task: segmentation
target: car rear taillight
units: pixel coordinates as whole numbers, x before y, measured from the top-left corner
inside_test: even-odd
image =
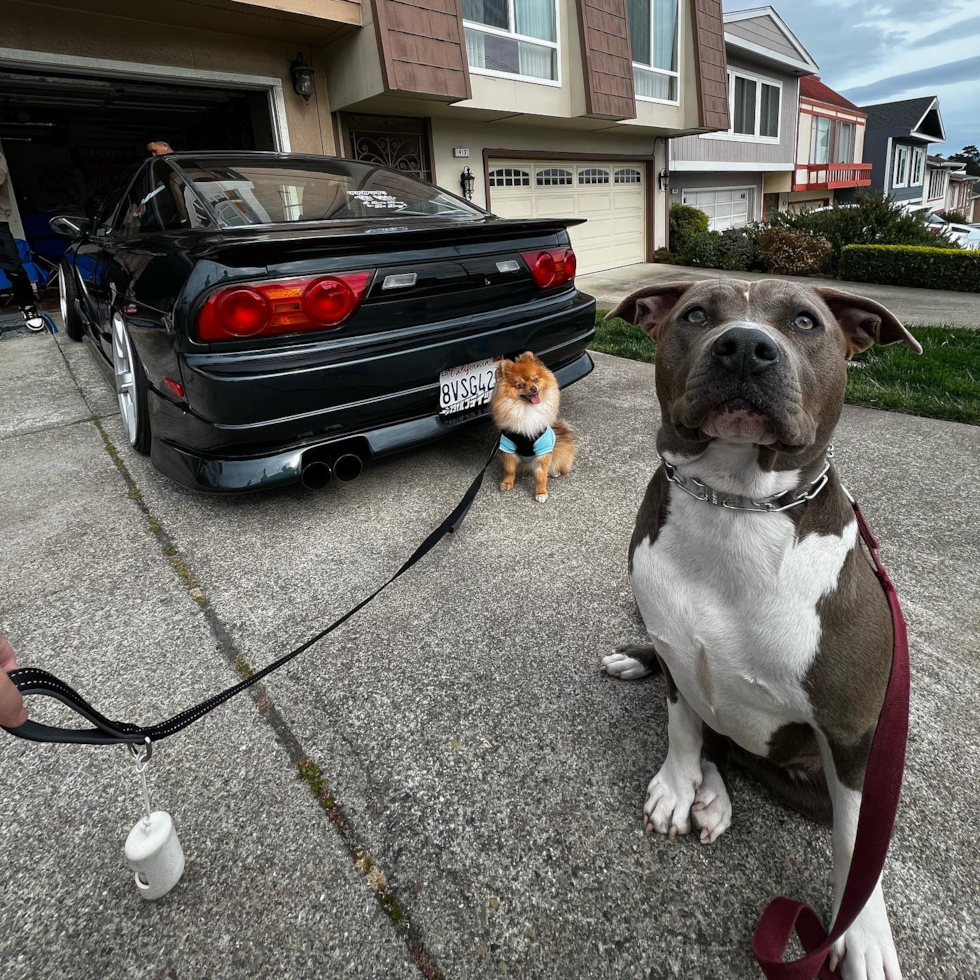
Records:
[[[196,323],[197,339],[202,342],[239,340],[290,333],[337,329],[351,317],[365,296],[375,273],[374,269],[332,275],[263,283],[237,284],[219,289],[209,295],[198,311]]]
[[[545,289],[560,285],[566,285],[574,280],[576,268],[576,258],[571,248],[559,248],[521,253],[523,258],[538,288]]]

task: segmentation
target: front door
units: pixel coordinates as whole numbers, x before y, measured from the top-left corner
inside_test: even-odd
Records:
[[[779,210],[779,193],[765,193],[763,196],[763,220],[767,220],[771,214]]]
[[[344,155],[348,158],[387,167],[416,176],[428,181],[432,181],[432,168],[429,150],[429,121],[423,118],[340,113],[344,148]]]

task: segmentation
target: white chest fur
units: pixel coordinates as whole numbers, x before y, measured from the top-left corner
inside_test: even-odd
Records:
[[[795,526],[786,514],[752,514],[704,504],[672,486],[665,520],[653,545],[643,540],[634,552],[631,579],[635,596],[647,628],[680,693],[710,726],[756,754],[766,754],[769,736],[784,723],[812,721],[811,707],[802,682],[817,652],[822,628],[816,606],[820,598],[835,587],[845,558],[856,543],[857,525],[852,521],[841,536],[812,534],[797,544]],[[763,496],[793,485],[797,474],[764,474],[756,469],[747,482],[728,465],[718,471],[710,458],[695,469],[680,461],[684,469],[718,489]]]

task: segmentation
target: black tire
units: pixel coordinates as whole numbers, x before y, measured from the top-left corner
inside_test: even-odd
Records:
[[[65,331],[70,339],[79,342],[83,340],[85,327],[84,322],[79,315],[75,307],[79,294],[74,271],[66,262],[62,262],[59,268],[59,288],[62,317]]]
[[[149,384],[137,351],[131,339],[123,317],[118,312],[113,315],[112,325],[113,339],[113,367],[116,380],[117,398],[120,404],[120,415],[129,442],[136,451],[143,455],[150,455],[152,436],[148,406],[148,394]],[[116,352],[117,339],[122,344],[132,375],[132,385],[127,388],[129,404],[124,407],[120,379],[120,366]],[[133,422],[133,427],[130,431],[130,418]],[[131,406],[132,412],[126,410]]]

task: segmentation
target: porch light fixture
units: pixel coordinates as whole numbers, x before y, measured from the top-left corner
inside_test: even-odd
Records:
[[[670,179],[670,175],[668,170],[665,168],[659,172],[658,179],[659,187],[661,191],[666,193],[669,187]]]
[[[466,200],[472,200],[474,191],[475,181],[475,177],[468,165],[462,172],[460,178],[460,184],[462,189],[463,195]]]
[[[298,52],[296,58],[290,64],[290,74],[294,92],[303,98],[308,103],[314,91],[314,79],[315,69],[305,63],[302,52]]]

